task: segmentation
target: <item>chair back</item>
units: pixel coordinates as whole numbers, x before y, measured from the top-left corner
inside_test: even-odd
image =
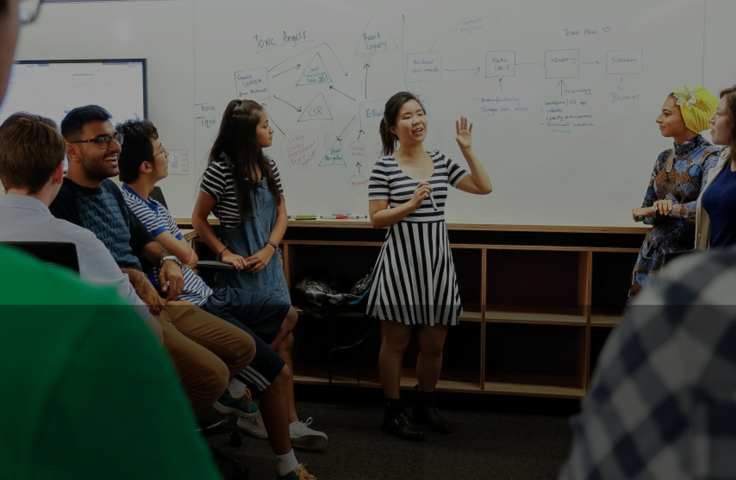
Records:
[[[163,205],[164,207],[168,209],[168,205],[167,204],[163,193],[160,187],[156,186],[154,186],[154,187],[150,194],[149,193],[149,197],[157,201]]]
[[[0,242],[5,245],[19,249],[35,257],[45,263],[66,267],[76,272],[79,272],[79,265],[76,244],[68,242],[51,242],[29,241],[9,241],[5,242]]]

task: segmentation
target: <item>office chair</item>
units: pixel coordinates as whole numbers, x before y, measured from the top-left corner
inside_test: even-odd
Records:
[[[62,266],[79,273],[79,265],[76,247],[75,243],[65,242],[51,242],[29,241],[7,241],[0,243],[23,251],[35,257],[45,263]]]

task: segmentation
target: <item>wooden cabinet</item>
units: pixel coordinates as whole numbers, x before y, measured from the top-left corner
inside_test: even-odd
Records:
[[[448,225],[464,312],[459,326],[451,329],[446,342],[443,371],[437,387],[441,390],[462,392],[578,398],[585,394],[596,361],[606,339],[623,314],[637,253],[646,232],[644,228],[549,227]],[[295,332],[294,369],[296,383],[327,384],[330,368],[334,385],[380,387],[377,370],[381,323],[364,317],[362,309],[324,319],[302,314]],[[291,287],[304,276],[321,272],[338,279],[355,280],[371,271],[380,250],[386,230],[373,230],[368,223],[336,221],[291,221],[282,244],[287,281]],[[406,351],[402,388],[412,388],[416,383],[414,368],[418,347],[413,342]],[[363,348],[342,350],[329,355],[334,344],[351,345],[367,335]]]
[[[641,228],[586,228],[449,225],[450,236],[464,310],[459,326],[451,329],[446,342],[443,369],[437,389],[449,391],[576,398],[585,394],[593,368],[606,339],[623,314],[636,255],[646,230]],[[377,357],[380,341],[380,323],[363,316],[362,310],[321,319],[302,313],[296,332],[294,359],[295,382],[327,385],[330,367],[334,385],[380,387],[377,370]],[[385,232],[357,222],[290,222],[283,244],[287,280],[292,287],[303,276],[323,272],[335,278],[356,279],[369,272],[378,256]],[[413,368],[418,350],[413,340],[405,355],[402,388],[414,388],[416,377]],[[338,344],[350,345],[364,336],[374,326],[362,348],[335,352],[330,362],[331,334]]]

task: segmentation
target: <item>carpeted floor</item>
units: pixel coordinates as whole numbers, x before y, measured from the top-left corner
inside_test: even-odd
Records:
[[[329,434],[329,443],[323,452],[296,451],[298,461],[308,464],[308,470],[320,480],[405,479],[453,479],[534,480],[555,479],[568,453],[572,440],[567,418],[578,411],[579,401],[551,399],[459,394],[439,394],[437,402],[443,415],[452,423],[454,431],[451,435],[429,434],[426,441],[419,443],[402,441],[382,431],[380,425],[382,414],[380,391],[372,389],[359,390],[335,388],[335,399],[329,399],[327,388],[297,386],[297,409],[303,420],[311,416],[314,420],[312,426]],[[243,445],[237,448],[229,447],[227,434],[207,438],[210,444],[236,456],[251,468],[251,480],[275,479],[275,462],[268,442],[245,435]],[[222,463],[223,476],[229,479],[229,468]],[[411,402],[411,394],[407,391],[407,399]]]

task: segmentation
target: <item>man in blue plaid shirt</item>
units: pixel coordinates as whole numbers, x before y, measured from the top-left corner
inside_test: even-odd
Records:
[[[602,353],[581,413],[571,421],[574,435],[572,452],[561,472],[560,479],[736,479],[736,248],[724,251],[692,254],[670,265],[657,276],[651,278],[621,323],[611,334]]]

